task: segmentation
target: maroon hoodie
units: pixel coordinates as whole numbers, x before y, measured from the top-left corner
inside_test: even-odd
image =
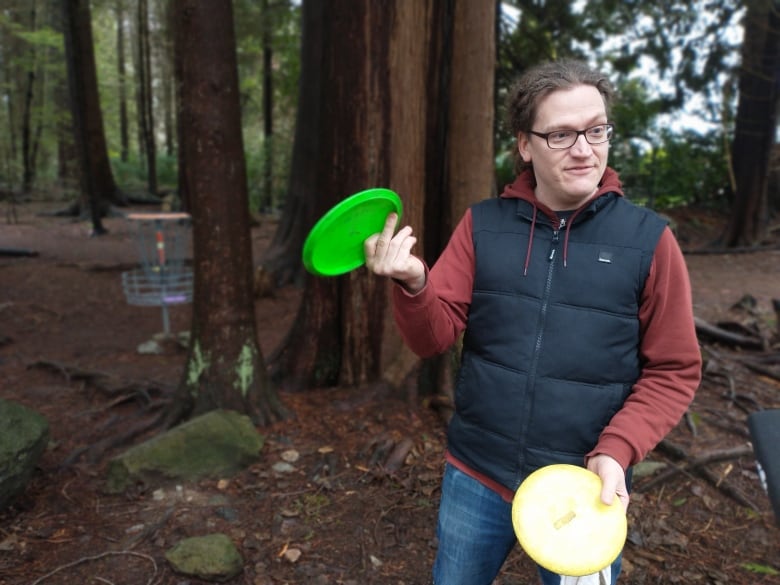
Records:
[[[596,446],[588,455],[605,454],[615,459],[626,469],[642,460],[678,422],[687,409],[700,382],[702,360],[694,325],[690,282],[684,258],[671,230],[666,228],[658,242],[640,303],[639,314],[641,333],[640,354],[643,364],[642,372],[624,406],[614,416],[602,433]],[[401,285],[394,288],[394,314],[402,336],[412,350],[423,358],[444,352],[451,346],[466,327],[474,277],[474,252],[472,244],[472,217],[469,209],[455,229],[447,246],[428,274],[425,288],[412,296]],[[534,205],[535,213],[544,213],[555,221],[558,215],[535,199],[533,174],[528,170],[506,187],[501,197],[525,199]],[[607,192],[623,195],[617,173],[607,168],[599,189],[589,201]],[[513,493],[468,468],[448,454],[450,462],[497,491],[509,502]],[[568,243],[564,235],[564,253]],[[587,205],[583,204],[574,215]]]

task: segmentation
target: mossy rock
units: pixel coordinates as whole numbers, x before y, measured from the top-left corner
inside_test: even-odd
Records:
[[[50,434],[48,421],[40,414],[20,404],[11,401],[0,399],[0,509],[4,508],[23,492],[48,444]]]
[[[222,582],[230,580],[240,574],[243,569],[243,558],[229,537],[220,533],[184,539],[164,554],[166,558],[176,572],[182,574],[210,581]]]
[[[164,484],[173,481],[192,481],[207,477],[229,477],[256,460],[264,444],[264,437],[259,434],[248,416],[226,410],[215,410],[186,422],[131,449],[111,461],[108,468],[105,488],[108,493],[121,493],[133,484]]]

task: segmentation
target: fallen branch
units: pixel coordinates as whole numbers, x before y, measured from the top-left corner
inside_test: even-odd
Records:
[[[780,381],[780,372],[767,367],[756,362],[755,360],[747,358],[738,358],[738,361],[748,369],[752,371],[777,381]]]
[[[153,557],[148,555],[132,551],[107,551],[97,555],[80,558],[75,561],[68,563],[57,568],[33,581],[30,585],[38,585],[45,580],[59,572],[86,562],[97,560],[114,555],[123,555],[134,556],[145,559],[151,562],[154,569],[154,573],[147,582],[147,585],[152,584],[158,572],[157,564]]]
[[[682,464],[673,464],[666,470],[649,480],[637,486],[637,491],[647,491],[681,473],[690,476],[695,475],[703,479],[720,491],[743,506],[758,512],[759,508],[735,487],[729,484],[726,480],[705,467],[708,464],[736,459],[747,456],[754,456],[752,446],[743,446],[710,452],[694,457],[682,448],[667,440],[660,442],[657,449],[677,460],[686,461]]]
[[[0,256],[13,257],[35,257],[39,255],[38,251],[26,249],[8,248],[0,248]]]
[[[37,360],[27,366],[28,369],[35,368],[47,369],[52,370],[62,375],[68,383],[74,380],[92,381],[97,379],[110,377],[110,375],[104,372],[85,370],[80,367],[47,360]]]
[[[708,338],[712,340],[749,349],[765,349],[765,344],[764,340],[755,337],[738,334],[711,324],[695,316],[694,321],[697,334]]]

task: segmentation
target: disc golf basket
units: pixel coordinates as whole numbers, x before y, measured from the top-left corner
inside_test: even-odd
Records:
[[[170,335],[170,323],[168,306],[192,302],[193,276],[192,269],[187,262],[190,246],[190,216],[185,213],[162,213],[134,213],[127,216],[136,226],[138,249],[140,257],[140,267],[122,273],[122,287],[128,303],[139,306],[160,306],[162,310],[163,330],[166,336]]]

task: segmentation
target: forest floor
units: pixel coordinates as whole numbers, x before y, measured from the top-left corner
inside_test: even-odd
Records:
[[[103,472],[109,459],[123,448],[109,445],[112,438],[147,417],[151,405],[164,400],[180,378],[186,354],[174,344],[159,355],[141,354],[136,349],[162,329],[160,308],[129,306],[123,294],[119,274],[139,263],[132,223],[120,217],[107,219],[108,235],[88,238],[89,224],[39,213],[58,210],[62,202],[32,201],[17,205],[17,223],[0,218],[0,248],[25,248],[38,253],[28,257],[0,256],[0,395],[40,411],[51,424],[51,443],[25,493],[0,514],[0,584],[198,585],[202,582],[173,573],[163,554],[181,538],[221,531],[233,538],[245,560],[244,572],[229,584],[426,585],[435,549],[434,534],[444,447],[444,425],[435,410],[384,389],[319,389],[281,396],[295,417],[262,430],[267,440],[259,461],[237,476],[110,496],[103,492]],[[629,535],[625,553],[623,585],[676,584],[750,585],[780,583],[780,533],[748,452],[747,413],[763,408],[780,407],[780,384],[777,379],[778,345],[759,352],[708,342],[703,349],[708,360],[705,378],[687,417],[668,437],[692,459],[720,452],[724,458],[696,467],[677,460],[668,450],[656,449],[648,459],[680,466],[680,473],[637,480],[629,512]],[[738,321],[769,335],[778,329],[770,299],[780,298],[780,249],[776,246],[756,253],[687,254],[697,316],[709,322]],[[256,301],[260,345],[267,356],[280,343],[297,310],[301,292],[292,286]],[[724,218],[712,213],[683,210],[674,213],[683,248],[694,250],[710,242],[723,227]],[[536,584],[533,566],[517,546],[495,583],[505,585]],[[399,470],[391,472],[377,464],[377,446],[412,445]],[[256,254],[269,243],[276,223],[265,217],[252,231]],[[189,304],[171,309],[172,331],[188,329]],[[765,358],[764,374],[745,366],[745,359]],[[734,305],[746,295],[754,297],[754,306]]]

